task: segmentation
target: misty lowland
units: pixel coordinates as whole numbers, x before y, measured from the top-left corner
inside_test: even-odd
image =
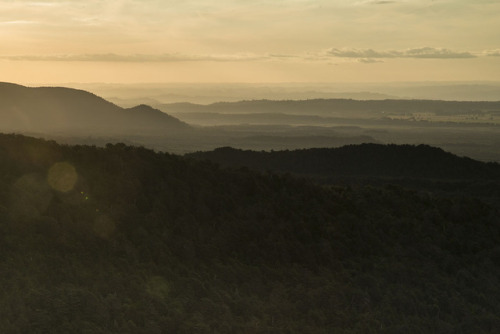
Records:
[[[356,93],[346,96],[300,94],[289,87],[263,96],[264,88],[241,88],[262,98],[233,98],[210,100],[192,88],[193,99],[179,93],[176,101],[159,98],[147,84],[135,94],[89,85],[86,90],[64,87],[30,87],[9,83],[0,84],[0,333],[498,333],[500,324],[500,101],[475,99],[466,100],[410,97],[410,87],[400,97],[392,93]]]

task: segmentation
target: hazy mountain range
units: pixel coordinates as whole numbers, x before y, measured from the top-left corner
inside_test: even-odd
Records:
[[[87,91],[57,87],[28,87],[7,83],[0,83],[0,131],[21,133],[51,138],[63,143],[104,145],[109,142],[121,142],[148,147],[163,151],[182,153],[213,149],[229,145],[240,149],[270,150],[301,149],[319,147],[338,147],[343,145],[365,143],[426,144],[443,148],[448,151],[486,161],[500,161],[499,142],[500,102],[468,101],[408,100],[387,99],[383,100],[321,99],[301,100],[253,100],[234,102],[221,102],[205,105],[183,103],[155,105],[158,109],[142,104],[131,108],[123,108]]]
[[[338,83],[225,83],[147,83],[135,84],[89,83],[85,84],[69,83],[63,85],[91,91],[121,106],[127,107],[143,103],[154,105],[181,102],[188,102],[202,104],[208,104],[221,101],[234,102],[253,99],[287,100],[332,99],[338,98],[364,100],[395,99],[428,99],[466,101],[500,101],[500,82],[399,82],[389,83],[385,82],[359,83],[338,82]]]
[[[257,100],[233,102],[221,102],[205,105],[186,103],[177,103],[160,105],[161,109],[170,112],[179,114],[184,113],[207,112],[227,114],[236,113],[240,114],[249,113],[285,113],[290,114],[330,116],[356,117],[360,114],[373,117],[383,117],[382,113],[389,114],[431,113],[441,115],[476,114],[480,112],[491,112],[500,113],[500,101],[453,101],[431,100],[410,100],[396,99],[374,100],[332,99],[312,99],[310,100]]]

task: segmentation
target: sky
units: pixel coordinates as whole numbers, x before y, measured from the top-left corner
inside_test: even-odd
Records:
[[[14,82],[22,84],[52,84],[72,82],[136,83],[141,82],[363,82],[460,81],[500,81],[500,1],[496,0],[260,0],[77,0],[0,0],[0,81]]]

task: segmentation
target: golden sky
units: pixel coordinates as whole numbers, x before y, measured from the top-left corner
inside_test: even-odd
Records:
[[[406,0],[396,1],[346,0],[129,0],[42,0],[36,1],[14,0],[0,0],[0,80],[25,84],[81,82],[373,82],[400,81],[457,81],[500,80],[500,0]]]

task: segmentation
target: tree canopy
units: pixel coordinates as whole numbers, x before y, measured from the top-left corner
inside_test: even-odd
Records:
[[[490,333],[500,327],[500,266],[500,226],[498,210],[481,199],[467,194],[408,189],[398,185],[320,185],[288,175],[238,168],[226,169],[214,163],[122,144],[109,144],[105,147],[69,146],[18,135],[0,135],[0,309],[0,332],[5,333],[332,333]]]

